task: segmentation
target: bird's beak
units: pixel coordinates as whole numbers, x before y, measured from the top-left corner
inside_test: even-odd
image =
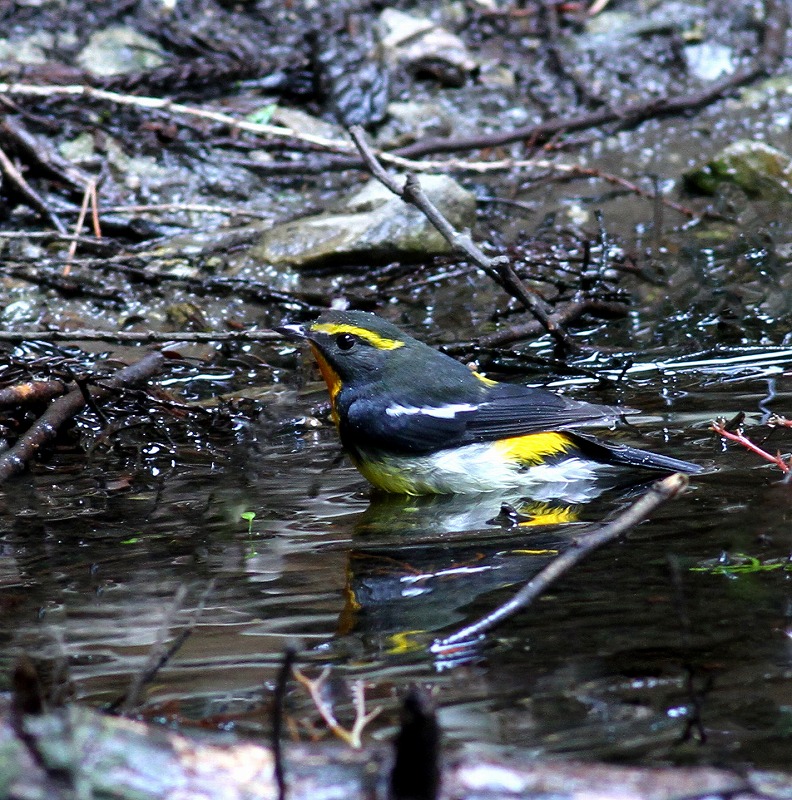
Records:
[[[279,333],[290,339],[297,340],[305,340],[309,338],[309,333],[306,326],[298,324],[287,324],[281,326],[275,327],[274,330]]]

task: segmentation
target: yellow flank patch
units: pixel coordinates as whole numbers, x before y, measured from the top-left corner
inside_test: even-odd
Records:
[[[476,371],[472,371],[472,375],[484,384],[488,386],[492,386],[497,385],[498,381],[491,379]]]
[[[318,347],[311,342],[309,342],[323,378],[327,385],[331,403],[331,416],[337,427],[339,420],[336,408],[336,398],[342,387],[341,380],[335,371],[324,357]]]
[[[405,342],[395,339],[391,339],[380,335],[372,331],[362,327],[347,324],[333,323],[318,323],[311,326],[310,331],[324,333],[332,336],[338,334],[347,333],[358,337],[377,349],[384,350],[393,350],[404,346]]]
[[[499,456],[508,461],[515,461],[522,465],[529,466],[534,466],[542,463],[546,457],[567,452],[574,446],[569,437],[562,433],[552,432],[546,432],[513,437],[493,442],[493,449]]]

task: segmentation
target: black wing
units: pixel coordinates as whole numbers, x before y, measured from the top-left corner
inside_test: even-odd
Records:
[[[533,433],[591,425],[607,425],[620,417],[629,410],[571,400],[545,390],[507,384],[498,384],[488,388],[477,401],[428,405],[400,405],[391,401],[359,397],[349,404],[341,433],[345,445],[384,449],[392,452],[419,453]]]
[[[466,430],[472,441],[488,441],[500,438],[538,432],[559,430],[590,425],[607,425],[619,420],[625,413],[636,413],[631,410],[573,400],[542,389],[509,384],[497,384],[490,391],[475,413],[467,420]]]

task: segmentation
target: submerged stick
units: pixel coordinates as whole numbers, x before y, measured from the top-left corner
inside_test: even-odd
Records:
[[[508,601],[487,615],[444,638],[435,641],[430,649],[434,652],[444,652],[481,636],[526,607],[552,584],[595,549],[617,538],[649,516],[658,506],[682,493],[689,483],[685,474],[675,473],[653,484],[643,496],[615,519],[592,532],[576,538],[571,548],[558,557],[529,581]]]

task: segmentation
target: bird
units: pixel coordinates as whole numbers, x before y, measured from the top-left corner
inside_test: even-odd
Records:
[[[567,485],[625,473],[696,473],[702,471],[700,465],[595,437],[578,429],[590,425],[610,426],[631,410],[575,400],[545,389],[492,380],[402,331],[399,327],[372,313],[354,310],[328,310],[311,323],[283,325],[275,329],[290,339],[308,342],[329,391],[331,414],[344,449],[359,472],[379,491],[406,495],[465,494],[537,487],[547,484]]]

